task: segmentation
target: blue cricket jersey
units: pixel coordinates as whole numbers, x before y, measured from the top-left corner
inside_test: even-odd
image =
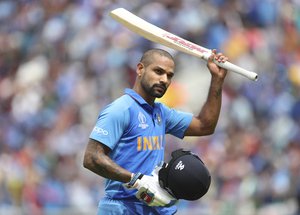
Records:
[[[157,102],[152,106],[147,103],[141,96],[131,89],[125,89],[125,94],[104,108],[101,112],[94,128],[90,135],[90,138],[100,142],[107,146],[111,149],[110,158],[116,163],[122,167],[134,173],[140,172],[149,176],[155,167],[164,160],[165,134],[171,134],[179,138],[183,138],[185,131],[191,122],[192,118],[192,114],[183,112],[169,108],[163,104]],[[129,199],[135,197],[136,190],[129,190],[124,187],[122,182],[111,180],[107,180],[105,189],[107,197],[115,199]]]

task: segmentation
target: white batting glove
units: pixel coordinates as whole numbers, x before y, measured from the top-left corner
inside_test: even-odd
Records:
[[[163,206],[167,207],[175,204],[177,200],[177,199],[170,195],[165,189],[161,188],[158,181],[158,177],[157,172],[158,172],[157,167],[153,172],[153,176],[145,175],[138,173],[134,174],[130,182],[126,184],[125,185],[126,188],[131,189],[137,189],[136,197],[141,201],[148,205],[149,206]]]

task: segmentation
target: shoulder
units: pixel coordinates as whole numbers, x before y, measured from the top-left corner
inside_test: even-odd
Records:
[[[179,110],[172,107],[170,107],[162,103],[157,102],[156,104],[158,108],[159,107],[161,111],[167,119],[179,119],[188,117],[187,118],[189,119],[194,115],[191,113]]]
[[[126,94],[124,95],[123,95],[112,102],[105,107],[105,109],[111,109],[121,111],[119,110],[124,110],[128,109],[133,105],[134,101],[131,97]]]
[[[171,108],[160,102],[155,102],[156,107],[158,108],[163,112],[168,112],[172,109]]]
[[[118,98],[108,105],[108,107],[120,108],[124,109],[124,108],[126,109],[130,107],[133,103],[134,102],[132,98],[126,94]]]
[[[109,115],[114,118],[125,117],[129,114],[129,110],[133,103],[132,99],[127,95],[126,94],[118,98],[106,106],[101,112],[100,117],[105,117],[103,116]]]

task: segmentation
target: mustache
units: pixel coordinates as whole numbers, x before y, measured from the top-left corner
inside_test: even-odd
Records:
[[[167,86],[165,84],[154,84],[153,87],[158,87],[163,88],[166,92]]]

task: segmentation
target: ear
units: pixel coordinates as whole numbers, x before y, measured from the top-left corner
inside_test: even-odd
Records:
[[[140,62],[137,64],[136,72],[139,77],[143,74],[145,68],[143,64]]]

